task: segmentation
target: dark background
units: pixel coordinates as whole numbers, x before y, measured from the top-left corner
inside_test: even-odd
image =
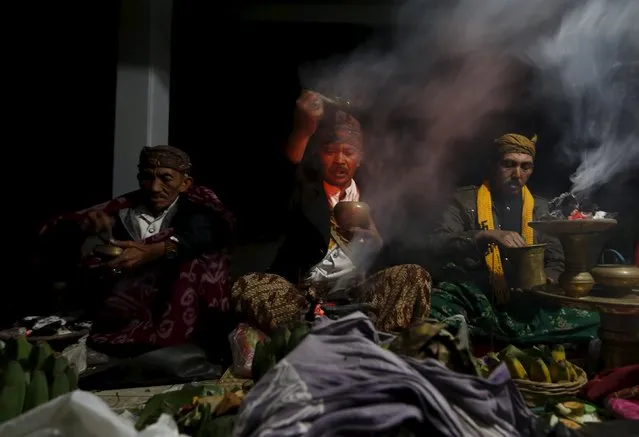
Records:
[[[365,25],[241,21],[236,10],[214,5],[210,2],[174,1],[174,10],[171,82],[170,143],[188,151],[196,164],[195,175],[199,182],[211,187],[237,215],[243,240],[268,239],[277,232],[285,199],[279,199],[273,189],[282,178],[277,155],[290,129],[294,102],[299,92],[298,67],[310,61],[320,60],[336,53],[347,53],[367,39],[374,31]],[[16,131],[5,139],[5,171],[19,176],[7,176],[5,186],[12,196],[11,237],[18,238],[13,258],[19,260],[28,254],[30,237],[39,222],[60,212],[82,208],[111,198],[112,165],[119,2],[111,1],[71,8],[66,6],[44,6],[26,20],[16,32],[5,69],[13,78],[5,82],[5,95],[12,97],[5,110],[10,112],[8,131]],[[550,197],[568,189],[570,169],[557,162],[553,148],[558,132],[541,113],[532,108],[518,115],[507,130],[539,135],[543,141],[531,187],[538,194]],[[634,182],[614,183],[599,199],[603,206],[636,216],[636,174]],[[460,183],[476,182],[477,173],[460,176]]]

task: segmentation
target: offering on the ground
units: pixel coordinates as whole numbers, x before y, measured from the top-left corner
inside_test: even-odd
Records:
[[[13,337],[23,336],[32,337],[38,337],[61,336],[71,334],[75,332],[85,331],[91,328],[91,322],[83,320],[69,318],[52,315],[53,316],[27,316],[15,323],[13,328],[6,332],[8,336]]]
[[[18,337],[7,341],[0,353],[0,423],[6,421],[77,388],[78,375],[76,369],[70,366],[66,358],[59,354],[54,352],[47,343],[41,342],[34,346],[24,337]]]
[[[537,346],[521,350],[511,344],[497,354],[493,353],[489,353],[484,359],[484,371],[489,373],[500,364],[505,363],[513,379],[520,379],[546,383],[553,383],[572,382],[578,380],[578,374],[574,365],[566,359],[566,355],[563,346],[559,345],[555,346],[551,349],[544,346]]]
[[[302,321],[294,327],[292,331],[287,328],[283,327],[276,330],[270,340],[264,340],[257,343],[253,359],[252,368],[252,379],[256,382],[273,367],[280,360],[290,352],[305,338],[308,333],[308,325]]]
[[[265,339],[265,335],[257,329],[251,327],[247,324],[242,323],[234,330],[229,335],[229,341],[233,358],[233,363],[232,372],[236,377],[247,378],[251,378],[251,368],[257,343]]]

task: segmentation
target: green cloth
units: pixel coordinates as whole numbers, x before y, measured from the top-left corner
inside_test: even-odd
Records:
[[[530,294],[513,292],[509,302],[502,307],[496,308],[492,301],[488,286],[482,288],[477,281],[468,280],[459,282],[441,281],[433,290],[431,298],[431,317],[441,321],[458,314],[465,316],[472,339],[481,338],[491,338],[508,343],[527,344],[550,343],[581,343],[596,338],[600,320],[599,313],[553,305]],[[447,269],[459,269],[450,265]],[[460,270],[460,277],[464,276]]]

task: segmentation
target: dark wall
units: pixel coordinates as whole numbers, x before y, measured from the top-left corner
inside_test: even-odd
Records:
[[[13,22],[10,38],[5,39],[3,47],[3,118],[3,193],[5,197],[3,243],[5,248],[4,277],[6,282],[0,310],[0,322],[18,300],[29,302],[40,300],[33,290],[36,278],[30,275],[28,259],[33,255],[33,243],[39,223],[64,211],[75,210],[104,200],[111,195],[114,109],[117,54],[117,34],[119,1],[81,3],[46,3],[30,4],[20,11],[3,9],[6,22]]]
[[[16,154],[15,160],[24,164],[18,167],[29,177],[20,179],[27,191],[19,190],[22,204],[20,225],[25,231],[44,219],[60,212],[83,207],[108,198],[111,192],[114,114],[117,52],[118,1],[100,3],[100,6],[72,7],[66,8],[57,4],[51,7],[39,5],[29,15],[30,19],[20,31],[21,35],[14,40],[15,58],[4,65],[17,77],[8,93],[15,93],[16,104],[8,109],[16,119],[16,123],[9,127],[16,130],[15,140],[10,141]]]
[[[170,142],[187,150],[196,164],[195,175],[198,181],[212,187],[227,205],[235,211],[245,234],[252,238],[272,231],[282,221],[281,209],[286,201],[277,193],[282,181],[280,151],[290,130],[294,105],[300,90],[298,67],[304,63],[325,58],[333,54],[349,52],[369,36],[372,30],[362,26],[301,23],[272,23],[241,22],[231,13],[196,2],[176,2],[174,8],[171,92]]]

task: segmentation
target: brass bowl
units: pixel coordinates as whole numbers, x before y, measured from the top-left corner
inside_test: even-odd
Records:
[[[618,297],[627,295],[631,293],[633,289],[639,288],[639,268],[633,265],[611,264],[601,264],[594,267],[591,271],[592,276],[596,282],[601,285],[611,294]]]
[[[123,253],[123,249],[117,246],[109,245],[98,245],[93,250],[94,254],[95,254],[101,258],[116,258]]]
[[[604,232],[615,226],[618,222],[614,219],[582,219],[570,220],[567,219],[563,220],[543,220],[530,222],[529,225],[536,230],[554,236],[559,237],[563,235],[584,234],[591,234]]]
[[[334,215],[337,225],[344,230],[349,230],[356,227],[363,228],[369,228],[371,221],[369,207],[365,202],[345,201],[343,202],[338,202],[334,208]]]

